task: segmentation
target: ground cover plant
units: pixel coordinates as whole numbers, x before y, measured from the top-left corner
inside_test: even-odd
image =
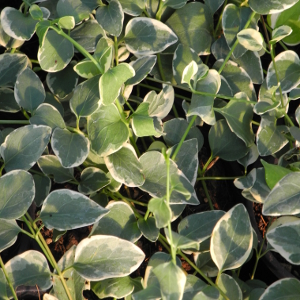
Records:
[[[191,2],[184,0],[50,0],[23,0],[19,8],[6,7],[1,10],[0,43],[4,50],[0,57],[0,110],[2,115],[0,137],[0,253],[16,242],[18,234],[23,233],[38,243],[41,251],[28,250],[4,263],[0,255],[0,299],[17,299],[16,288],[21,285],[36,286],[45,293],[42,299],[84,299],[83,290],[91,290],[101,299],[215,299],[299,299],[300,283],[297,278],[282,278],[269,285],[255,278],[260,259],[269,251],[276,252],[292,265],[300,265],[300,128],[300,111],[298,101],[300,94],[300,63],[296,48],[300,41],[299,0],[231,0],[210,0]],[[246,200],[262,205],[262,214],[270,219],[263,242],[259,243],[245,206],[238,202],[228,211],[217,209],[207,188],[208,180],[231,180]],[[41,232],[45,227],[58,237],[70,230],[92,225],[90,236],[69,249],[57,262]],[[239,162],[243,174],[232,177],[208,177],[207,172],[222,161]],[[159,242],[163,249],[146,258],[138,243],[141,238],[152,244]],[[207,209],[197,213],[185,212],[205,201],[194,191],[197,184],[202,186],[207,202]],[[253,255],[254,259],[251,273],[246,281],[239,278],[241,269]],[[25,47],[33,41],[39,44],[34,56],[25,55]],[[205,141],[210,153],[206,161],[200,163],[198,158]],[[147,266],[141,277],[133,274],[143,263]],[[192,268],[190,273],[183,269],[180,257]],[[36,215],[27,211],[33,204],[37,207]]]

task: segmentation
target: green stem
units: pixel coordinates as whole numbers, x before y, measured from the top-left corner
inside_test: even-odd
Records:
[[[55,26],[51,26],[50,28],[57,32],[57,33],[65,38],[70,41],[79,52],[87,58],[91,60],[96,66],[101,73],[103,73],[103,71],[100,65],[96,59],[83,47],[68,35],[61,29],[60,29]]]
[[[260,123],[253,120],[251,122],[253,125],[260,126]]]
[[[207,186],[205,181],[201,181],[202,186],[204,190],[206,197],[208,201],[209,206],[211,210],[214,210],[214,207],[210,196],[208,191]]]
[[[134,137],[130,131],[130,138],[129,136],[131,144],[134,148],[136,152],[138,157],[142,156],[141,155],[141,154],[138,148]]]
[[[292,127],[295,126],[293,122],[290,118],[285,112],[284,115],[286,120]]]
[[[26,119],[29,120],[30,118],[30,117],[24,109],[21,110]]]
[[[162,12],[163,14],[164,2],[161,0],[160,0],[159,5],[159,6],[158,10],[156,14],[156,18],[157,20],[161,20]]]
[[[29,120],[0,120],[0,124],[13,125],[26,125],[30,124]]]
[[[171,158],[173,160],[175,160],[176,157],[187,135],[188,135],[189,131],[194,123],[197,117],[197,115],[194,115],[191,120],[181,139],[173,154]]]
[[[130,202],[134,203],[138,205],[147,207],[148,205],[148,204],[135,200],[128,198],[124,196],[120,193],[119,192],[115,192],[116,195],[120,198],[121,198],[120,200],[124,199]],[[108,191],[106,192],[109,196],[113,197],[113,193]]]
[[[148,208],[144,216],[144,220],[147,221],[147,219],[150,213],[149,209]]]
[[[233,52],[239,43],[237,38],[236,40],[229,52],[221,66],[219,70],[218,71],[219,74],[221,74],[222,70],[223,70],[227,62],[230,58]],[[250,16],[248,20],[243,29],[244,29],[248,28],[250,24],[253,17],[255,16],[256,12],[253,11]]]
[[[119,63],[118,56],[118,41],[116,36],[114,36],[114,47],[115,55],[115,59],[116,67]]]
[[[7,283],[8,284],[11,291],[13,295],[13,298],[16,300],[18,300],[17,296],[12,283],[5,268],[5,266],[1,257],[1,253],[0,256],[0,267],[1,267],[6,279]]]
[[[178,250],[179,255],[186,260],[186,262],[198,272],[208,283],[218,289],[220,293],[225,299],[225,300],[229,300],[229,299],[223,291],[208,277],[188,258],[185,254],[180,251],[182,250]]]
[[[213,35],[216,40],[216,35],[220,26],[221,23],[224,10],[227,4],[227,0],[225,0],[224,4],[223,5],[222,11],[219,17],[218,22],[213,32]]]
[[[234,180],[238,178],[243,178],[246,176],[233,176],[231,177],[199,177],[196,179],[197,181],[204,180],[204,181],[207,180]]]
[[[2,176],[2,172],[5,166],[4,162],[0,169],[0,178]]]
[[[52,254],[52,253],[42,235],[38,229],[37,225],[34,222],[28,213],[26,213],[26,217],[23,219],[28,219],[30,223],[30,228],[32,224],[32,226],[36,233],[36,238],[35,238],[37,242],[42,244],[46,252],[43,252],[48,254],[51,263],[58,274],[59,277],[64,288],[69,300],[72,300],[72,297],[69,290],[62,272],[61,271],[57,264],[55,259]]]
[[[159,72],[163,82],[167,81],[166,80],[162,65],[161,58],[161,56],[159,52],[157,55],[157,62],[159,70]]]
[[[160,232],[159,236],[158,241],[159,239],[159,242],[163,245],[166,250],[167,248],[167,250],[170,254],[171,252],[170,246],[169,248],[167,241],[166,243],[166,240],[162,234]]]
[[[171,84],[170,82],[163,82],[163,81],[148,77],[145,79],[152,81],[160,83],[162,83],[173,86],[175,88],[177,88],[188,92],[195,93],[201,95],[213,97],[217,97],[223,99],[230,100],[234,100],[240,102],[245,102],[255,104],[258,103],[254,101],[250,101],[246,99],[241,98],[237,98],[224,95],[220,94],[216,94],[203,92],[195,90],[192,90],[192,91],[188,88],[183,87]],[[154,87],[143,84],[140,84],[141,86],[148,87],[155,90],[155,88]],[[183,99],[187,99],[187,97],[183,97]],[[160,91],[160,89],[156,88],[156,89]]]
[[[163,149],[163,154],[165,158],[167,171],[166,169],[167,174],[166,191],[166,203],[169,208],[170,200],[170,160],[169,153],[168,155],[165,151],[165,149]],[[171,253],[173,263],[176,265],[176,246],[174,246],[173,238],[172,234],[171,225],[171,221],[169,221],[168,224],[168,232],[170,241]]]

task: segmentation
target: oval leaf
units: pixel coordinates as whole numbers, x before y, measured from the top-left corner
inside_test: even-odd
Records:
[[[274,0],[268,0],[267,2],[263,2],[260,0],[249,0],[249,4],[250,8],[259,14],[273,14],[278,13],[287,9],[294,5],[294,4],[298,2],[298,0],[284,0],[280,1]]]
[[[248,258],[252,249],[253,236],[251,223],[246,209],[243,204],[238,204],[230,210],[219,220],[214,229],[212,235],[210,249],[212,259],[220,271],[234,269],[240,267]]]
[[[0,237],[0,252],[8,248],[12,245],[14,244],[17,239],[18,234],[21,230],[21,229],[17,224],[15,220],[7,220],[3,219],[1,220]],[[1,188],[1,180],[0,182],[0,190]],[[1,216],[1,211],[0,214]]]
[[[113,236],[98,235],[85,239],[78,244],[75,254],[75,261],[73,267],[81,276],[88,280],[101,280],[109,278],[122,277],[127,276],[138,268],[143,261],[145,256],[141,249],[130,242]]]
[[[71,42],[66,39],[54,31],[53,30],[49,30],[46,35],[43,45],[39,49],[38,54],[38,58],[40,65],[42,69],[48,72],[56,72],[61,70],[66,67],[73,57],[74,53],[74,48]]]
[[[110,211],[96,223],[94,225],[90,235],[112,235],[132,242],[133,243],[137,241],[141,236],[141,232],[138,227],[136,218],[133,211],[129,205],[123,202],[110,202],[105,208]]]
[[[251,28],[247,28],[247,29],[242,30],[237,34],[237,38],[240,44],[246,48],[247,49],[253,51],[259,51],[262,49],[263,43],[263,39],[260,33],[256,30]]]
[[[124,184],[130,187],[141,186],[145,181],[142,171],[142,166],[138,159],[134,149],[131,145],[127,144],[119,150],[108,156],[104,157],[104,160],[109,171],[111,175],[115,180]]]
[[[84,162],[87,157],[89,153],[89,148],[90,144],[88,139],[82,134],[76,133],[72,133],[66,129],[56,128],[53,133],[51,141],[51,145],[54,152],[58,158],[61,163],[63,167],[68,168],[75,167],[80,165]]]
[[[108,211],[100,206],[94,201],[85,196],[80,193],[71,190],[63,189],[59,189],[61,190],[56,190],[50,193],[45,200],[42,207],[40,217],[45,225],[49,230],[54,228],[61,231],[73,229],[82,227],[87,226],[93,224],[106,214]]]
[[[36,162],[42,154],[49,141],[51,133],[51,128],[47,126],[39,125],[40,126],[32,125],[28,125],[19,128],[15,130],[8,135],[3,143],[0,148],[0,152],[5,164],[5,169],[7,172],[12,170],[19,169],[27,170],[31,168]]]
[[[154,54],[160,52],[164,50],[171,45],[177,42],[177,37],[171,29],[160,21],[154,19],[143,17],[137,17],[130,20],[127,25],[125,31],[125,40],[127,49],[132,53],[136,55],[142,55],[144,56]]]

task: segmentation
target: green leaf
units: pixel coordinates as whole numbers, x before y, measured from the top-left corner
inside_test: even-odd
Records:
[[[138,107],[132,116],[132,129],[137,137],[151,136],[153,135],[157,137],[161,135],[163,133],[162,131],[162,127],[160,131],[159,125],[161,127],[163,126],[162,125],[159,119],[155,117],[150,117],[148,112],[150,104],[146,102],[142,102]]]
[[[127,125],[122,121],[120,116],[118,110],[114,104],[107,106],[103,105],[89,117],[88,122],[88,132],[89,138],[91,142],[91,147],[98,155],[102,156],[106,156],[115,152],[119,150],[125,144],[129,137],[129,131]]]
[[[220,295],[218,289],[215,287],[207,285],[206,287],[205,287],[198,293],[194,296],[193,300],[216,300],[220,299]]]
[[[109,278],[123,277],[128,275],[137,269],[144,260],[145,256],[141,249],[130,242],[113,236],[102,235],[98,235],[82,240],[77,246],[75,256],[75,261],[73,267],[81,276],[88,280],[101,280]]]
[[[146,2],[146,0],[120,0],[119,2],[121,3],[124,13],[125,13],[132,16],[138,16],[142,13],[145,8]]]
[[[288,36],[292,34],[292,28],[286,25],[282,25],[282,26],[275,28],[272,32],[272,39],[270,40],[270,44],[274,44],[278,42]]]
[[[0,239],[0,252],[1,252],[6,249],[13,245],[16,242],[18,234],[21,230],[21,229],[17,224],[15,220],[9,220],[1,219]],[[1,186],[1,182],[0,180],[0,184]]]
[[[154,213],[156,226],[158,228],[162,228],[167,226],[171,220],[171,210],[169,206],[167,205],[166,200],[165,198],[153,198],[149,201],[148,205],[148,209]]]
[[[226,0],[206,0],[204,1],[206,5],[210,8],[213,14],[219,9],[224,2]]]
[[[210,211],[192,214],[182,219],[178,225],[178,232],[179,234],[197,242],[200,243],[207,239],[207,238],[211,236],[213,229],[218,221],[224,214],[224,212],[219,210],[220,211]]]
[[[295,278],[285,278],[277,281],[270,285],[261,296],[259,299],[262,300],[277,300],[285,298],[288,299],[295,299],[299,296],[300,290],[300,281]]]
[[[271,190],[272,190],[279,180],[280,180],[286,175],[290,173],[292,173],[292,171],[288,169],[278,165],[270,164],[265,161],[261,159],[262,160],[260,160],[265,170],[265,176],[266,182]]]
[[[196,241],[179,234],[173,231],[172,232],[172,242],[175,248],[186,250],[192,249],[196,251],[199,251],[199,243]],[[167,238],[169,244],[171,244],[171,241],[169,233],[167,228],[164,228],[166,238]]]
[[[193,299],[194,296],[206,286],[206,284],[201,280],[197,277],[193,275],[187,273],[185,286],[184,288],[184,292],[182,300],[188,300]]]
[[[298,247],[300,240],[300,221],[299,219],[296,221],[290,222],[268,230],[267,235],[268,243],[270,243],[273,248],[290,263],[294,265],[300,265],[300,252]]]
[[[99,63],[103,73],[108,71],[110,69],[113,55],[113,47],[109,46],[103,51],[103,52],[99,59]]]
[[[40,207],[42,204],[44,200],[48,195],[51,189],[51,181],[49,177],[41,175],[35,174],[34,173],[33,177],[35,185],[35,194],[34,201],[37,207]]]
[[[52,286],[51,277],[51,273],[47,261],[45,257],[41,252],[30,250],[14,257],[5,264],[5,269],[12,284],[15,290],[19,285],[32,286],[38,285],[40,290],[46,290]]]
[[[218,283],[217,281],[218,286],[225,294],[228,298],[229,299],[243,300],[243,295],[241,289],[236,281],[230,276],[224,273],[219,277]]]
[[[45,37],[44,43],[40,47],[38,51],[38,60],[42,69],[48,72],[55,72],[60,71],[66,67],[69,63],[73,57],[74,53],[74,48],[71,42],[66,39],[57,33],[53,30],[49,30]]]
[[[185,284],[186,280],[186,276],[182,269],[173,263],[173,260],[159,265],[153,268],[153,272],[159,280],[160,285],[161,295],[163,299],[182,299]]]
[[[73,92],[78,82],[78,75],[74,72],[73,68],[75,65],[75,61],[72,61],[67,67],[62,70],[58,72],[52,73],[48,73],[46,77],[46,81],[49,88],[52,93],[61,99],[65,98],[66,97],[72,92]]]
[[[300,82],[300,61],[298,55],[294,51],[288,50],[289,51],[284,51],[279,54],[275,57],[276,68],[279,79],[280,85],[283,93],[289,92],[294,88],[298,86]],[[267,76],[266,78],[268,89],[272,88],[273,86],[277,86],[278,82],[277,81],[277,77],[273,63],[272,61],[268,68]]]
[[[4,31],[10,36],[18,40],[30,40],[33,35],[35,31],[35,27],[38,21],[34,20],[31,16],[30,14],[24,14],[20,11],[14,8],[10,7],[6,7],[2,10],[1,15],[1,23]]]
[[[187,83],[190,87],[191,83],[192,78],[193,79],[196,74],[198,70],[198,66],[196,62],[195,61],[191,61],[184,69],[182,74],[182,78],[181,83]]]
[[[274,0],[270,0],[267,2],[262,2],[259,0],[249,0],[249,5],[253,11],[257,13],[262,15],[267,14],[273,14],[281,12],[289,8],[299,1],[297,0],[285,0],[278,2],[280,1]]]
[[[75,20],[73,16],[67,16],[59,18],[58,23],[59,26],[64,29],[70,30],[74,28],[75,26]]]
[[[278,216],[283,215],[295,215],[300,213],[299,200],[300,188],[297,182],[300,178],[300,173],[296,172],[288,174],[281,179],[275,186],[264,201],[263,212],[264,215]]]
[[[281,133],[278,127],[276,127],[276,118],[273,116],[266,114],[262,116],[261,120],[260,125],[257,132],[257,147],[260,155],[263,156],[271,155],[277,152],[285,146],[288,142],[287,138]]]
[[[235,269],[241,266],[248,258],[251,252],[253,239],[252,229],[248,213],[243,204],[237,204],[231,209],[219,220],[214,228],[211,239],[211,257],[221,272],[227,270]]]
[[[61,164],[58,159],[55,155],[44,155],[39,158],[37,163],[39,167],[45,175],[53,175],[54,179],[55,182],[59,183],[63,183],[74,179],[74,172],[73,168],[64,168]]]
[[[196,139],[192,139],[184,141],[174,161],[177,165],[178,167],[184,174],[191,183],[193,186],[196,182],[198,166],[198,144]],[[168,149],[167,153],[170,153],[170,157],[172,157],[172,155],[175,151],[178,145],[179,144],[177,144],[172,147]]]
[[[248,153],[248,149],[244,142],[236,136],[236,134],[232,132],[224,119],[218,121],[215,125],[211,127],[208,138],[210,147],[213,155],[213,157],[219,157],[225,160],[230,161],[236,160],[242,158]]]
[[[96,15],[96,19],[103,29],[109,33],[110,34],[117,37],[121,34],[123,25],[124,18],[124,14],[120,2],[117,0],[111,0],[108,5],[102,6],[100,6],[97,10]]]
[[[219,109],[217,111],[222,114],[225,118],[232,132],[234,132],[238,137],[244,141],[247,147],[251,147],[254,143],[254,135],[252,130],[253,108],[251,104],[249,103],[234,101],[230,101],[226,106]],[[234,96],[238,99],[237,95]]]
[[[241,30],[237,35],[237,38],[240,44],[247,49],[251,51],[259,51],[261,50],[263,46],[263,42],[264,42],[261,34],[256,30],[251,28]]]
[[[125,144],[121,149],[109,155],[104,157],[104,160],[109,171],[111,175],[115,180],[124,184],[130,187],[142,186],[145,181],[142,170],[142,166],[138,159],[138,158],[134,149],[130,144]]]
[[[45,40],[45,37],[48,31],[50,26],[51,26],[51,22],[47,20],[45,20],[38,22],[36,25],[36,33],[39,39],[39,45],[42,46]]]
[[[165,135],[163,137],[165,141],[168,146],[173,146],[179,143],[182,137],[188,126],[187,120],[175,118],[171,120],[164,123],[164,131]],[[204,138],[200,130],[196,127],[192,127],[188,134],[186,138],[186,140],[190,140],[191,139],[196,138],[198,143],[198,151],[200,151],[202,147],[204,142]]]
[[[249,152],[243,158],[239,159],[238,158],[238,162],[244,166],[244,168],[247,168],[248,166],[256,161],[259,155],[257,147],[254,143],[249,149]]]
[[[170,18],[166,21],[166,25],[170,27],[177,36],[178,38],[178,43],[180,43],[184,46],[194,49],[198,55],[205,55],[210,54],[210,48],[212,40],[213,22],[213,16],[211,12],[209,7],[199,2],[193,2],[187,4],[183,7],[175,11]],[[177,42],[170,50],[170,52],[172,48],[172,54],[177,46]],[[183,19],[182,16],[186,16]]]
[[[84,19],[88,19],[90,14],[99,4],[98,0],[59,0],[57,3],[56,9],[59,16],[59,17],[68,16],[73,16],[76,24],[83,20]]]
[[[101,73],[97,66],[92,61],[88,60],[85,60],[81,61],[74,66],[74,70],[77,74],[83,78],[90,79],[96,76]]]
[[[101,281],[95,282],[91,282],[91,289],[100,299],[111,297],[117,298],[119,299],[125,297],[129,295],[133,292],[135,286],[134,285],[133,281],[130,276],[125,276],[127,277],[116,278],[106,279]]]
[[[26,110],[30,111],[32,113],[45,99],[45,92],[44,87],[38,76],[31,70],[31,69],[27,68],[18,75],[14,90],[15,98],[18,104]]]
[[[38,5],[34,4],[30,6],[29,11],[29,12],[31,16],[34,20],[43,20],[43,13],[41,9]]]
[[[188,112],[186,116],[197,115],[207,124],[212,125],[215,123],[215,116],[213,108],[214,98],[216,97],[203,95],[193,94],[192,97],[191,104]],[[220,88],[221,84],[221,80],[220,76],[217,71],[213,70],[209,70],[207,76],[203,79],[198,81],[196,85],[196,90],[199,91],[208,93],[213,94],[217,94]]]
[[[164,158],[162,154],[155,151],[147,152],[140,157],[140,160],[145,178],[145,183],[141,186],[139,188],[149,193],[153,197],[160,198],[165,196],[166,192],[167,175],[166,172],[166,163]],[[183,174],[178,169],[176,164],[170,159],[170,176],[177,176],[179,181],[183,184],[184,188],[191,194],[191,198],[187,200],[184,195],[176,191],[173,191],[170,198],[170,204],[184,204],[197,205],[199,202],[195,193],[193,187]]]
[[[81,296],[85,287],[85,280],[77,272],[72,269],[69,269],[65,271],[64,270],[63,274],[65,278],[69,278],[66,280],[66,284],[72,299],[76,299],[81,300]],[[58,262],[58,266],[62,271],[69,267],[71,267],[74,262],[76,245],[73,245],[64,255]],[[51,294],[56,296],[59,300],[67,300],[68,296],[61,281],[58,276],[53,276],[53,289],[51,290]]]
[[[17,40],[6,34],[1,24],[1,17],[0,20],[0,45],[8,49],[9,48],[18,48],[22,46],[24,42],[25,41],[19,40]]]
[[[297,3],[288,9],[278,14],[272,15],[272,28],[276,28],[284,26],[288,26],[293,30],[290,35],[284,38],[283,42],[291,46],[299,44],[300,40],[300,36],[299,31],[300,21],[298,17],[299,15],[298,13],[300,6],[299,0]],[[274,24],[273,22],[274,19]]]
[[[149,241],[154,242],[158,239],[159,235],[159,230],[156,226],[156,222],[155,218],[151,217],[148,217],[147,220],[144,220],[144,218],[140,218],[137,223],[138,227],[142,233]]]
[[[20,109],[20,108],[15,99],[14,95],[14,91],[8,88],[0,88],[0,111],[12,113],[18,112]]]
[[[99,80],[99,76],[96,76],[80,84],[75,88],[74,93],[70,101],[70,107],[73,113],[78,117],[85,117],[89,116],[98,109],[100,100],[99,87],[98,89]]]
[[[222,22],[222,26],[224,31],[224,35],[228,46],[231,50],[237,38],[237,34],[244,28],[252,12],[250,8],[246,7],[238,7],[233,4],[228,4],[225,8],[223,13]],[[241,57],[246,52],[248,48],[245,48],[243,44],[238,44],[235,48],[233,52],[233,57],[237,58]],[[253,18],[250,24],[250,28],[256,29],[256,20],[257,19]]]
[[[62,129],[66,127],[63,119],[61,115],[57,109],[53,106],[49,104],[45,103],[43,103],[36,109],[33,115],[29,120],[30,124],[41,125],[45,125],[49,127],[53,130],[58,127]]]
[[[78,191],[84,194],[90,194],[100,190],[101,189],[110,183],[110,178],[100,169],[93,167],[88,167],[83,170],[81,174],[81,179],[80,183],[78,187]]]
[[[248,97],[251,101],[257,101],[257,98],[253,83],[250,77],[245,71],[244,69],[238,66],[238,64],[231,61],[228,61],[225,66],[222,72],[222,75],[225,79],[229,85],[231,89],[233,94],[238,94],[236,93],[242,92],[246,93]],[[223,61],[219,60],[214,64],[213,68],[217,70],[220,68]]]
[[[54,228],[61,231],[73,229],[82,227],[90,225],[96,222],[109,211],[103,208],[95,202],[87,197],[77,192],[71,190],[63,189],[52,191],[49,195],[48,195],[44,202],[41,210],[40,217],[45,225],[49,230]]]
[[[5,53],[0,55],[0,86],[14,86],[17,79],[17,77],[27,66],[28,61],[27,60],[27,56],[23,54],[15,54]]]
[[[169,7],[174,9],[178,9],[182,7],[186,4],[187,0],[165,0],[164,3],[164,5],[165,7]]]
[[[141,82],[151,71],[156,62],[156,56],[154,55],[150,55],[142,57],[141,57],[134,61],[130,62],[130,64],[135,71],[135,75],[131,78],[126,81],[124,85],[135,85]]]
[[[95,223],[91,232],[89,236],[100,235],[110,235],[118,237],[129,241],[133,243],[137,241],[141,236],[141,232],[138,227],[136,218],[132,209],[127,203],[121,202],[117,202],[111,201],[105,208],[110,211],[96,223]]]
[[[7,282],[4,274],[2,268],[0,271],[0,288],[1,298],[2,296],[1,300],[8,300],[11,299],[7,297],[7,292],[6,290],[7,286]]]
[[[68,168],[75,167],[80,165],[84,162],[87,157],[89,152],[89,148],[90,144],[88,139],[82,134],[76,133],[72,133],[66,129],[56,128],[52,134],[51,145],[54,152],[58,158],[63,167]]]
[[[73,39],[82,46],[85,50],[89,52],[93,52],[96,50],[96,46],[98,42],[101,37],[106,36],[105,32],[103,29],[96,20],[92,19],[88,19],[90,20],[85,21],[80,25],[71,31],[70,36]],[[76,48],[74,52],[79,52]]]
[[[101,102],[106,106],[112,104],[120,94],[120,90],[123,84],[130,78],[134,76],[135,72],[133,68],[128,64],[124,63],[122,63],[104,73],[100,79],[99,84]]]
[[[31,168],[36,162],[42,154],[48,143],[50,138],[51,132],[51,128],[47,126],[39,125],[40,126],[32,125],[28,125],[19,128],[10,133],[6,138],[4,143],[0,146],[0,152],[5,164],[5,170],[8,172],[12,170],[19,169],[27,170]]]
[[[150,103],[148,112],[151,117],[157,117],[161,119],[165,118],[169,113],[173,105],[174,101],[174,90],[172,86],[171,85],[163,84],[163,88],[159,94],[158,95],[153,91],[150,92],[145,96],[144,101]]]
[[[243,69],[244,69],[251,79],[254,84],[261,84],[264,80],[261,60],[258,52],[246,51],[245,54],[238,58],[231,57],[230,59],[237,64]],[[213,54],[217,60],[225,59],[228,54],[230,50],[226,42],[224,35],[220,35],[222,36],[214,42],[211,49]],[[219,93],[222,94],[227,95],[227,93],[221,92]],[[227,96],[232,96],[233,94],[231,93]],[[223,87],[221,84],[221,90]]]
[[[145,56],[161,52],[167,48],[171,45],[177,42],[177,37],[174,33],[168,26],[161,22],[157,20],[145,17],[137,17],[130,20],[127,25],[125,31],[125,38],[126,46],[129,51],[135,55]]]
[[[201,63],[201,59],[198,56],[195,51],[187,46],[183,46],[182,44],[179,44],[174,53],[172,64],[173,74],[177,84],[180,84],[182,79],[183,72],[186,66],[190,64],[194,60],[197,64]]]

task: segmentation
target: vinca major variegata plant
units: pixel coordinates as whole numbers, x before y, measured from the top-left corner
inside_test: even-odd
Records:
[[[198,1],[176,0],[20,0],[19,9],[7,6],[1,10],[0,38],[0,124],[0,299],[18,299],[17,290],[18,286],[37,286],[44,299],[74,300],[84,299],[83,290],[91,290],[101,299],[143,300],[147,299],[198,300],[212,299],[253,300],[300,299],[300,281],[296,278],[282,278],[270,284],[256,278],[256,270],[261,258],[270,250],[292,265],[300,265],[300,108],[300,61],[296,50],[300,40],[300,0],[210,0]],[[219,179],[232,181],[246,202],[258,204],[269,223],[262,241],[258,243],[257,233],[253,230],[248,211],[243,203],[237,201],[229,211],[222,211],[212,200],[206,182]],[[41,231],[46,228],[59,237],[69,231],[87,226],[91,229],[89,236],[74,245],[57,262]],[[4,262],[1,252],[14,245],[20,233],[38,242],[39,250],[28,250]],[[233,177],[208,177],[207,172],[222,161],[240,166],[241,173]],[[250,259],[253,263],[247,281],[240,279],[240,270]],[[149,254],[145,255],[145,243],[162,246]],[[210,153],[205,161],[198,160],[204,144]],[[29,54],[25,51],[36,43],[36,53]],[[206,199],[206,209],[193,213]],[[202,186],[205,197],[196,192],[195,186]],[[190,266],[189,271],[182,267],[182,260]],[[28,211],[33,205],[37,208],[33,214]]]

